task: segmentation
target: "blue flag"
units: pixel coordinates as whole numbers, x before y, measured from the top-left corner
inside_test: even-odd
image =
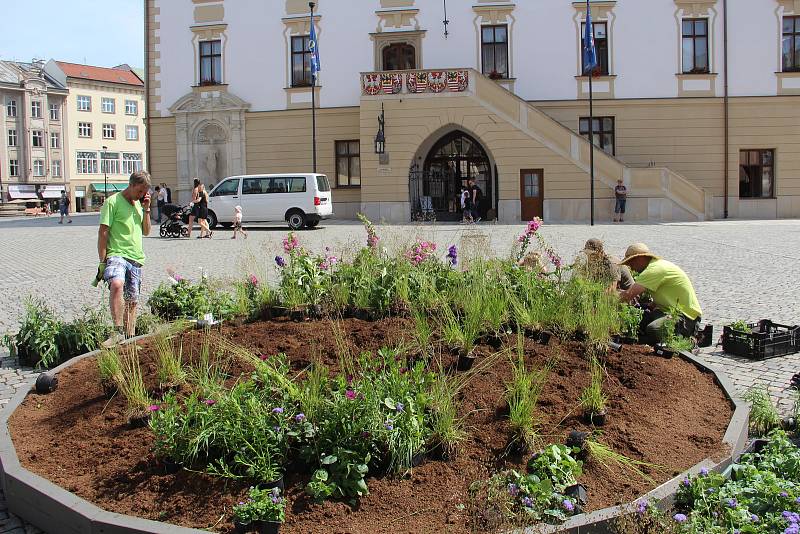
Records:
[[[316,80],[317,74],[321,69],[317,39],[314,22],[312,17],[309,41],[309,50],[311,53],[311,71],[313,79]]]
[[[589,0],[587,0],[587,16],[585,26],[585,31],[583,39],[583,73],[586,74],[592,72],[598,66],[597,55],[595,45],[591,15],[591,10]]]

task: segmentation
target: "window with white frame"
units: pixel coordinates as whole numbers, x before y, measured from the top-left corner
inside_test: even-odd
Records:
[[[17,133],[16,129],[9,129],[8,132],[8,146],[11,147],[16,147],[17,145]]]
[[[50,135],[50,148],[55,149],[61,148],[60,147],[60,133],[58,132],[51,132]]]
[[[78,122],[78,133],[79,137],[87,138],[92,137],[92,123],[88,122]]]
[[[108,174],[120,174],[120,168],[119,153],[110,152],[106,152],[101,154],[101,160],[102,164],[101,171]]]
[[[8,99],[6,103],[6,112],[8,117],[16,117],[17,115],[17,107],[16,100],[12,99]]]
[[[50,121],[59,121],[60,119],[60,108],[59,104],[55,103],[50,103],[49,106]]]
[[[54,177],[60,177],[61,175],[61,160],[52,160],[51,165],[51,175]]]
[[[38,100],[32,100],[31,103],[31,118],[42,118],[42,102]]]
[[[103,139],[116,139],[116,129],[114,124],[103,124],[102,129],[102,133]]]
[[[33,162],[33,175],[37,177],[43,177],[45,174],[45,167],[44,160],[40,159],[35,159]]]
[[[18,177],[19,175],[19,163],[17,159],[13,159],[9,160],[9,175],[13,177]]]
[[[138,115],[138,102],[134,100],[125,100],[125,115]]]
[[[77,172],[80,174],[97,174],[97,152],[79,152],[77,154]]]
[[[142,155],[139,153],[123,153],[122,168],[122,174],[131,174],[134,172],[142,170]]]
[[[130,141],[138,141],[139,137],[139,131],[138,126],[134,126],[128,125],[126,128],[126,139]]]
[[[77,95],[77,111],[91,111],[91,97],[84,95]]]
[[[32,130],[32,147],[37,148],[44,148],[44,136],[42,130]]]
[[[104,97],[101,99],[102,111],[104,113],[115,113],[115,98],[108,98]]]

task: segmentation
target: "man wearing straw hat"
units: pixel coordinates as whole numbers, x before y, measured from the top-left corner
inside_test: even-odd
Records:
[[[676,309],[680,312],[675,329],[676,334],[689,338],[696,334],[702,313],[693,285],[684,271],[676,265],[653,254],[645,244],[637,243],[628,247],[621,264],[629,266],[636,274],[634,286],[620,294],[622,301],[631,302],[647,290],[652,297],[654,309],[646,312],[642,320],[644,336],[643,342],[654,344],[663,340],[665,336],[664,327],[668,320],[667,313]]]

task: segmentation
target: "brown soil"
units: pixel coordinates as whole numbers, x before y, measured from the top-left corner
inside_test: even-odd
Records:
[[[229,531],[231,507],[246,493],[246,484],[224,480],[185,470],[168,476],[150,452],[153,437],[147,428],[128,429],[124,417],[124,401],[118,396],[109,401],[103,396],[94,359],[86,359],[60,373],[58,391],[48,395],[30,394],[10,420],[10,431],[23,466],[107,510],[196,528]],[[622,353],[611,353],[606,360],[608,376],[603,387],[610,399],[609,420],[599,439],[626,456],[664,467],[650,472],[656,484],[588,463],[580,481],[589,488],[589,511],[632,500],[706,457],[723,454],[722,438],[733,411],[712,377],[679,358],[664,359],[650,355],[648,347],[624,347]],[[461,395],[470,437],[452,462],[429,460],[404,479],[372,478],[367,481],[371,492],[355,509],[342,502],[313,503],[302,493],[309,474],[287,473],[287,494],[290,504],[282,533],[460,533],[470,531],[468,488],[472,482],[488,478],[499,469],[524,466],[524,459],[503,453],[510,434],[503,413],[502,391],[511,374],[507,360],[501,357],[495,365],[474,377]],[[581,420],[577,400],[588,381],[588,366],[579,343],[559,344],[555,339],[546,348],[526,340],[526,361],[541,364],[553,357],[560,358],[540,398],[542,441],[562,442],[571,429],[588,430]],[[222,329],[224,335],[263,354],[287,353],[297,371],[319,356],[336,369],[336,337],[329,322],[300,323],[272,321]],[[398,343],[411,334],[412,323],[400,318],[371,323],[348,318],[342,324],[352,346],[364,351]],[[154,354],[146,341],[141,354],[147,385],[155,387]],[[199,347],[199,333],[187,333],[185,338]],[[489,347],[481,346],[478,353],[490,354]],[[237,366],[232,372],[247,372]]]

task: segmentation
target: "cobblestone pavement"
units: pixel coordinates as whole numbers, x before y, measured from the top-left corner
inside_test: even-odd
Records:
[[[656,225],[621,224],[577,225],[544,225],[541,232],[563,257],[572,259],[589,236],[604,239],[608,251],[621,257],[629,243],[646,242],[654,252],[682,266],[692,279],[704,312],[703,319],[715,324],[715,337],[720,335],[722,324],[741,319],[751,322],[766,318],[785,324],[800,324],[800,221],[726,221]],[[35,295],[66,317],[80,313],[82,307],[104,305],[107,293],[90,285],[97,267],[96,240],[97,215],[75,216],[73,224],[57,225],[57,218],[0,221],[0,334],[16,329],[26,296]],[[148,258],[143,287],[144,299],[160,283],[167,280],[167,267],[191,278],[198,278],[203,269],[212,277],[237,277],[251,272],[268,279],[276,277],[272,258],[282,252],[280,241],[287,231],[286,227],[252,228],[249,239],[230,240],[231,231],[218,229],[211,240],[158,238],[157,227],[144,244]],[[421,225],[377,226],[384,245],[393,250],[420,237],[435,241],[443,251],[450,243],[459,245],[461,257],[472,255],[507,254],[524,225],[481,225],[429,224]],[[785,413],[790,409],[793,395],[787,380],[800,369],[800,354],[759,362],[745,360],[707,349],[703,354],[710,363],[729,375],[740,392],[757,383],[765,383]],[[332,254],[347,258],[366,238],[362,226],[356,222],[338,221],[298,234],[302,244],[313,251],[329,246]],[[32,370],[20,368],[3,353],[0,362],[0,405],[4,405]],[[0,533],[8,530],[0,520]]]

